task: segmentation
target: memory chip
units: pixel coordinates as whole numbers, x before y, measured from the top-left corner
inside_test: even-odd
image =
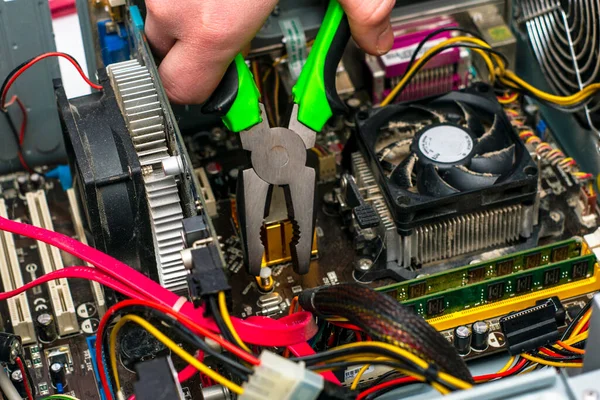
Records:
[[[408,299],[412,299],[423,296],[426,294],[427,290],[427,286],[426,282],[418,282],[420,283],[416,283],[409,285],[408,290]]]
[[[569,255],[569,246],[567,245],[563,246],[553,249],[551,257],[552,262],[557,262],[562,261],[567,259]]]
[[[588,262],[586,261],[581,261],[574,264],[573,265],[571,269],[571,278],[572,280],[576,280],[581,279],[587,276],[588,266]]]
[[[541,262],[541,257],[542,257],[541,253],[538,252],[524,257],[524,269],[528,269],[533,268],[540,266]]]
[[[544,272],[544,277],[543,282],[544,286],[550,286],[559,283],[561,276],[561,268],[557,267]]]
[[[468,272],[468,282],[470,283],[474,283],[479,282],[485,279],[486,271],[486,269],[483,265],[482,267],[478,267],[470,270]]]
[[[505,283],[503,282],[496,282],[498,283],[489,284],[487,287],[487,301],[493,301],[501,299],[504,295],[505,291]]]
[[[529,292],[532,288],[533,284],[533,277],[531,274],[523,276],[515,280],[515,293],[520,294],[525,292]]]
[[[514,259],[512,259],[503,261],[497,263],[496,268],[496,272],[497,276],[502,276],[510,274],[513,272],[514,264]]]
[[[427,316],[435,316],[443,313],[445,309],[445,300],[443,296],[435,298],[434,298],[427,301]]]

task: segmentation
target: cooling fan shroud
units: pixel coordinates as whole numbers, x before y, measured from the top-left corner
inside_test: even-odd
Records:
[[[375,145],[378,160],[386,171],[390,180],[402,188],[409,190],[416,186],[418,193],[437,197],[445,196],[464,191],[480,189],[493,185],[499,178],[511,172],[515,158],[515,145],[508,140],[501,127],[500,119],[495,116],[487,129],[477,116],[477,112],[464,102],[454,101],[454,107],[459,113],[444,114],[423,106],[409,105],[404,112],[428,115],[433,123],[427,124],[412,137],[392,142],[380,149]]]
[[[409,234],[413,227],[427,223],[436,222],[440,219],[506,205],[524,203],[533,204],[537,194],[537,168],[524,146],[514,131],[502,108],[487,85],[475,85],[462,92],[454,92],[423,102],[388,106],[358,116],[358,147],[368,162],[386,199],[399,231]]]

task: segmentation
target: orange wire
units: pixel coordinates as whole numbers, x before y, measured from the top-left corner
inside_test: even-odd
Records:
[[[561,341],[558,341],[555,343],[566,350],[570,351],[577,354],[581,354],[581,355],[585,354],[585,350],[580,349],[567,344]]]

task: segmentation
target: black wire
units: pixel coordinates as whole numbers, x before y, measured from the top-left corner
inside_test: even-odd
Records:
[[[483,41],[485,41],[479,34],[473,31],[467,29],[456,27],[444,27],[446,28],[441,28],[434,31],[429,34],[419,43],[417,47],[413,53],[405,71],[409,71],[412,66],[416,60],[417,57],[420,51],[427,41],[428,41],[435,36],[441,33],[451,31],[456,31],[465,33],[469,34],[474,37]]]
[[[468,43],[453,43],[445,46],[435,51],[422,59],[423,60],[421,65],[423,66],[436,55],[451,48],[465,48],[476,49],[484,51],[489,54],[498,55],[507,66],[508,60],[505,55],[495,50],[486,47]],[[408,84],[414,77],[418,73],[419,69],[410,72],[407,80],[405,83],[403,88],[394,95],[392,102],[395,102],[400,93],[405,89]]]
[[[341,362],[336,362],[314,365],[307,367],[308,369],[313,370],[333,370],[342,369],[358,365],[363,366],[365,362],[349,361],[339,361]],[[393,368],[408,369],[406,363],[401,363],[390,361],[376,361],[370,362],[370,365],[381,365],[391,367]],[[452,390],[456,390],[457,388],[444,381],[441,380],[437,374],[431,374],[433,375],[428,377],[431,381],[439,384]],[[421,370],[422,371],[411,371],[417,373],[420,375],[425,375],[425,371]]]
[[[371,386],[375,386],[381,383],[387,379],[393,377],[394,375],[398,375],[402,374],[397,371],[393,370],[391,371],[389,371],[380,376],[372,382]]]
[[[38,56],[30,58],[17,66],[12,70],[8,74],[3,82],[1,87],[0,88],[0,93],[1,95],[4,91],[8,82],[12,76],[13,76],[23,67],[34,59],[39,56],[38,54]],[[61,52],[58,53],[63,54],[69,57],[74,60],[74,61],[80,69],[82,67],[74,57],[67,53]],[[43,55],[45,53],[43,53],[39,55]]]
[[[541,352],[537,352],[534,357],[537,357],[547,361],[559,362],[563,362],[580,361],[582,357],[581,355],[571,355],[563,357],[558,357],[550,356]]]
[[[224,338],[235,345],[238,346],[232,333],[229,329],[222,316],[220,313],[218,304],[216,296],[210,296],[208,299],[208,304],[210,308],[210,311],[214,319],[216,324]]]
[[[21,152],[22,149],[20,141],[19,134],[9,113],[8,110],[1,110],[2,114],[4,115],[6,119],[12,134],[16,142],[18,148]]]
[[[567,328],[563,333],[562,338],[561,336],[561,341],[564,341],[569,338],[571,334],[578,322],[585,314],[591,307],[592,303],[593,302],[589,301],[588,302],[573,319]]]
[[[211,348],[206,342],[196,335],[188,328],[170,316],[152,308],[143,306],[136,306],[123,307],[112,315],[107,322],[106,327],[111,326],[115,319],[123,315],[133,313],[148,313],[153,317],[159,320],[175,331],[181,339],[191,346],[202,350],[204,353],[213,357],[220,362],[228,371],[246,381],[248,375],[254,372],[245,366]],[[102,353],[103,357],[108,353],[110,335],[103,333]],[[114,382],[114,372],[109,368],[110,379],[111,383]]]
[[[419,371],[419,373],[423,374],[423,369],[409,359],[400,358],[401,356],[395,352],[376,346],[365,345],[360,347],[343,349],[334,349],[308,356],[290,358],[290,360],[297,361],[303,361],[310,366],[321,362],[325,362],[330,359],[334,358],[350,356],[356,356],[365,353],[375,353],[402,361],[402,363],[406,364],[407,368],[414,371]]]

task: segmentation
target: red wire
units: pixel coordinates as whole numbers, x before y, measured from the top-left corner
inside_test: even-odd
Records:
[[[96,339],[96,357],[99,374],[106,395],[109,400],[113,399],[109,385],[104,364],[102,351],[103,335],[110,317],[119,310],[131,306],[142,306],[149,307],[167,314],[173,317],[181,323],[201,336],[208,337],[221,345],[222,347],[243,360],[253,365],[260,365],[260,360],[205,328],[192,321],[188,317],[177,312],[171,308],[160,304],[144,300],[125,300],[111,307],[105,314],[100,322],[97,332]]]
[[[76,69],[88,85],[97,90],[103,90],[102,86],[91,82],[89,78],[85,74],[81,68],[73,58],[67,54],[59,52],[50,52],[39,55],[19,69],[8,81],[1,95],[0,104],[0,108],[5,109],[5,103],[6,97],[10,88],[19,76],[32,66],[38,62],[46,58],[53,57],[61,57],[67,59]]]
[[[360,393],[356,398],[356,400],[361,400],[365,398],[369,395],[378,391],[382,389],[399,385],[410,383],[418,382],[417,378],[411,377],[403,377],[391,380],[374,386]]]
[[[32,168],[29,166],[24,157],[21,150],[24,142],[25,135],[27,124],[27,109],[19,98],[16,95],[11,98],[11,100],[4,106],[7,107],[15,103],[19,106],[22,116],[20,128],[18,135],[18,156],[20,163],[24,169],[30,173],[34,172]]]
[[[141,273],[104,253],[86,245],[70,237],[52,231],[0,217],[0,229],[47,243],[97,267],[101,271],[124,284],[134,288],[139,294],[160,304],[169,309],[181,301],[179,296],[164,288]],[[266,317],[250,317],[243,320],[236,318],[231,319],[240,336],[245,342],[265,346],[292,346],[310,339],[316,333],[317,328],[310,313],[303,311],[276,320]],[[218,333],[218,328],[212,319],[204,316],[204,307],[195,307],[191,302],[187,301],[181,305],[180,312],[206,329]]]
[[[549,349],[545,348],[540,348],[539,351],[549,356],[560,358],[564,358],[564,356]]]
[[[506,371],[499,373],[495,373],[477,376],[474,377],[474,380],[477,382],[506,377],[511,375],[516,372],[526,364],[528,360],[521,358],[519,362],[511,368]]]
[[[17,357],[15,360],[21,373],[22,373],[24,385],[28,400],[34,400],[33,394],[30,386],[28,376],[26,372],[24,363],[20,357]]]
[[[138,299],[146,299],[141,294],[119,282],[107,275],[93,268],[84,266],[72,266],[51,272],[40,277],[12,291],[0,293],[0,301],[11,298],[48,281],[67,278],[78,278],[96,281],[117,291],[126,296]]]

